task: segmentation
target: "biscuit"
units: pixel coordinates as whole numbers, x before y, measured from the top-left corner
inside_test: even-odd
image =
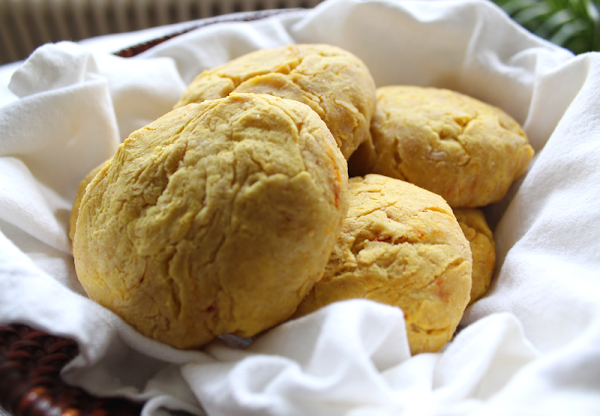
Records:
[[[463,232],[470,244],[473,260],[472,285],[469,306],[482,297],[487,291],[491,282],[494,273],[496,257],[495,252],[495,244],[492,232],[489,227],[483,213],[480,209],[472,208],[455,208],[454,213]]]
[[[320,44],[300,44],[256,51],[242,56],[214,69],[205,71],[198,75],[188,87],[175,107],[180,107],[189,103],[224,97],[233,92],[269,94],[298,101],[308,105],[326,122],[346,160],[363,141],[370,140],[370,123],[376,104],[375,84],[369,70],[358,57],[338,47]]]
[[[77,192],[70,215],[69,227],[69,237],[71,241],[73,241],[76,227],[76,223],[78,216],[79,211],[79,207],[87,186],[100,171],[109,161],[106,161],[92,169],[79,184]]]
[[[355,153],[349,162],[351,174],[377,173],[407,181],[441,195],[453,207],[481,207],[500,200],[504,197],[513,181],[524,172],[534,153],[526,135],[516,121],[500,109],[459,93],[443,89],[408,86],[389,86],[377,89],[377,109],[373,117],[371,127],[372,141],[364,143]]]
[[[451,339],[468,303],[471,286],[472,259],[469,244],[447,203],[439,196],[409,183],[379,175],[371,174],[364,177],[351,178],[348,185],[350,206],[341,233],[330,257],[323,276],[297,308],[294,318],[305,315],[333,302],[353,298],[364,298],[399,307],[404,311],[408,339],[412,354],[437,351]]]
[[[223,333],[249,337],[288,318],[322,273],[340,231],[347,209],[347,164],[325,124],[309,107],[300,103],[267,95],[233,94],[225,98],[178,108],[132,134],[118,149],[111,161],[93,178],[81,200],[73,244],[76,272],[89,297],[116,313],[144,335],[178,348],[189,349],[202,346]]]

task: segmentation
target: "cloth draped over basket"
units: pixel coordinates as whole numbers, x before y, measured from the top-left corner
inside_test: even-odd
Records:
[[[64,379],[97,395],[125,397],[145,402],[143,415],[165,415],[167,409],[214,415],[480,415],[591,415],[600,413],[600,187],[600,94],[600,54],[592,53],[578,56],[527,33],[490,2],[474,0],[459,1],[327,0],[314,9],[283,14],[256,22],[219,24],[181,35],[130,59],[115,57],[95,42],[78,44],[66,42],[41,47],[13,74],[0,111],[0,324],[20,323],[77,341],[80,353],[63,371]],[[498,268],[488,295],[467,309],[456,337],[439,353],[410,356],[400,309],[362,300],[343,301],[264,333],[247,349],[235,348],[219,339],[200,351],[179,351],[141,336],[111,312],[89,300],[76,279],[68,236],[68,217],[78,184],[88,171],[107,158],[130,133],[168,112],[196,74],[249,51],[292,43],[330,43],[344,48],[364,59],[378,86],[397,84],[426,85],[454,89],[500,107],[522,123],[537,154],[524,177],[515,184],[503,202],[485,208],[496,237]]]

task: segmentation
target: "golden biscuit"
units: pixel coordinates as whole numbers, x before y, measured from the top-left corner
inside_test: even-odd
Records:
[[[108,161],[97,166],[88,173],[82,181],[80,181],[75,199],[73,205],[70,216],[70,221],[69,238],[73,241],[75,233],[77,219],[79,211],[79,207],[87,186],[100,171],[105,165]]]
[[[377,89],[378,101],[371,128],[372,142],[365,142],[349,161],[351,174],[378,173],[410,182],[440,195],[453,207],[480,207],[502,199],[515,179],[523,173],[534,153],[525,134],[517,122],[501,110],[470,97],[449,90],[408,86],[390,86]]]
[[[370,139],[369,126],[376,104],[375,85],[368,69],[362,61],[351,53],[334,46],[319,44],[301,44],[256,51],[242,56],[214,69],[204,71],[190,84],[175,107],[180,107],[189,103],[224,97],[233,92],[270,94],[283,98],[292,99],[308,105],[326,122],[346,160],[362,142]]]
[[[73,246],[77,274],[89,297],[115,312],[143,334],[178,348],[194,348],[208,343],[217,335],[230,333],[245,337],[251,336],[288,318],[322,273],[347,211],[347,164],[325,124],[310,108],[300,103],[267,95],[233,94],[226,98],[180,107],[134,133],[120,146],[112,160],[92,179],[81,201]]]
[[[493,276],[495,265],[495,244],[492,233],[487,223],[485,216],[481,210],[473,208],[455,208],[454,213],[463,232],[470,244],[473,260],[472,285],[469,305],[482,297],[486,292]]]
[[[469,244],[447,203],[439,196],[409,183],[383,176],[370,174],[363,177],[350,178],[348,187],[350,206],[341,233],[330,257],[323,276],[298,307],[293,317],[303,316],[333,302],[353,298],[364,298],[400,307],[404,312],[409,343],[413,354],[436,351],[443,347],[452,336],[468,303],[471,286],[472,259]]]

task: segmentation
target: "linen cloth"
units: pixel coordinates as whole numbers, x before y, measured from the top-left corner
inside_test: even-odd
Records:
[[[315,8],[249,23],[218,24],[182,35],[131,59],[113,57],[105,47],[127,41],[127,37],[98,39],[78,44],[65,42],[41,47],[24,64],[0,70],[0,80],[11,80],[0,92],[0,324],[21,323],[77,340],[81,352],[63,372],[66,380],[99,395],[122,396],[146,402],[142,415],[164,415],[175,409],[198,415],[372,415],[600,415],[600,155],[600,54],[592,53],[577,56],[534,36],[518,26],[491,2],[475,0],[458,1],[328,0]],[[142,336],[111,312],[89,300],[76,279],[68,236],[68,219],[79,181],[95,166],[111,156],[127,135],[169,111],[196,74],[252,50],[302,42],[335,44],[361,57],[370,69],[377,85],[406,84],[451,88],[501,107],[522,124],[537,154],[526,172],[503,201],[485,209],[496,238],[498,265],[489,294],[468,308],[455,337],[441,352],[410,356],[401,309],[363,300],[343,301],[265,332],[244,350],[223,338],[198,351],[180,351]]]

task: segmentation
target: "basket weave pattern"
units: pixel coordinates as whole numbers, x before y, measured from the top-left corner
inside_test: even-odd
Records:
[[[67,363],[78,354],[78,347],[74,341],[35,330],[25,325],[12,325],[8,326],[0,326],[0,405],[14,416],[40,416],[44,415],[69,416],[119,416],[140,415],[141,405],[117,398],[98,399],[79,388],[69,386],[61,380],[60,372]]]

